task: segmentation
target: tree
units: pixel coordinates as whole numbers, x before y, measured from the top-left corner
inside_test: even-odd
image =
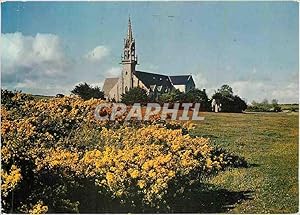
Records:
[[[272,101],[271,101],[273,105],[277,105],[278,104],[278,100],[276,99],[272,99]]]
[[[268,105],[269,103],[267,99],[264,99],[261,104]]]
[[[282,110],[278,103],[278,100],[276,99],[272,99],[272,104],[274,112],[281,112]]]
[[[146,90],[138,87],[134,87],[136,88],[132,88],[124,94],[122,94],[122,96],[121,101],[127,105],[131,105],[135,103],[141,103],[143,104],[147,102],[148,100],[148,98]]]
[[[100,99],[104,99],[104,92],[98,87],[92,87],[86,83],[82,83],[78,85],[70,92],[78,96],[85,100],[88,100],[92,98]]]
[[[247,105],[245,101],[240,98],[240,97],[236,95],[234,96],[233,105],[233,112],[241,112],[247,109]]]
[[[218,101],[222,106],[221,107],[221,111],[224,112],[240,112],[244,111],[247,107],[247,105],[245,101],[241,99],[238,95],[234,95],[233,92],[232,88],[228,85],[224,85],[219,89],[218,89],[212,97],[212,99],[214,99]]]
[[[232,112],[232,108],[234,99],[233,96],[225,96],[221,93],[218,90],[212,97],[212,99],[214,99],[219,103],[217,104],[221,104],[221,111],[224,112]]]
[[[193,89],[187,92],[185,98],[185,102],[190,102],[194,103],[199,102],[207,102],[208,100],[208,98],[206,92],[198,89],[196,88],[194,89]]]
[[[182,101],[184,97],[184,93],[182,92],[178,89],[174,89],[170,91],[170,92],[162,94],[161,96],[160,94],[159,101],[162,103],[167,103],[182,102]]]
[[[232,88],[228,85],[224,84],[225,85],[222,85],[220,89],[219,88],[217,92],[221,94],[223,96],[229,97],[233,96],[233,92]]]
[[[261,103],[257,102],[252,102],[252,103],[247,109],[247,111],[254,112],[281,112],[282,110],[276,99],[273,99],[270,104],[267,99],[264,99]]]
[[[184,102],[193,103],[200,103],[201,105],[201,109],[204,110],[208,110],[209,108],[209,102],[207,94],[206,94],[205,90],[200,90],[196,88],[187,92],[184,97]]]

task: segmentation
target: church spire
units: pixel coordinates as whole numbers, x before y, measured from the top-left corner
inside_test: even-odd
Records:
[[[128,32],[127,37],[129,41],[132,41],[133,38],[132,29],[130,17],[129,15],[128,26]]]
[[[135,41],[133,37],[131,21],[130,17],[129,15],[128,23],[128,27],[127,36],[124,40],[124,46],[122,58],[122,62],[128,62],[132,63],[137,64],[137,58],[135,50]]]
[[[137,57],[135,47],[135,41],[133,37],[130,17],[129,16],[128,23],[128,30],[126,38],[125,37],[124,42],[123,55],[121,56],[122,60],[122,68],[121,89],[121,93],[123,94],[133,87],[133,80],[135,71],[135,67],[137,64]]]

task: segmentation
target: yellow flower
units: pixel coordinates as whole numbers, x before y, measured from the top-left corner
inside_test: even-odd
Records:
[[[1,172],[1,188],[4,196],[5,196],[12,190],[16,187],[16,186],[21,180],[22,179],[21,170],[14,165],[13,164],[10,170],[10,173],[8,173],[2,169]]]
[[[175,176],[175,172],[171,170],[168,174],[169,177],[171,177]]]
[[[149,173],[149,176],[152,178],[156,176],[156,172],[153,170],[152,169]]]
[[[211,159],[209,158],[207,158],[206,161],[206,167],[208,168],[212,168],[212,163],[213,163]]]
[[[38,201],[29,211],[30,214],[43,214],[47,212],[48,210],[48,206],[44,205],[42,201]]]
[[[138,185],[140,189],[142,189],[146,186],[146,182],[143,180],[139,180],[137,184]]]
[[[130,174],[130,176],[134,179],[138,177],[139,175],[139,171],[137,170],[133,170]]]
[[[106,175],[106,179],[109,185],[111,185],[115,183],[115,178],[114,174],[110,173],[112,172],[107,172]]]

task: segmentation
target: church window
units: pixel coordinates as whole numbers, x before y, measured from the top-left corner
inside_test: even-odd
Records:
[[[155,91],[156,85],[150,85],[150,89],[153,93]]]
[[[126,85],[125,90],[125,92],[128,92],[128,87]]]

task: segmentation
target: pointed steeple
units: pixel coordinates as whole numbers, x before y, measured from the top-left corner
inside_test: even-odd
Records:
[[[121,56],[122,62],[121,60],[122,67],[121,92],[121,94],[123,94],[133,87],[133,79],[135,71],[135,67],[137,64],[137,57],[136,52],[135,41],[133,37],[131,22],[130,16],[129,15],[128,22],[128,30],[126,38],[125,37],[124,42],[123,55]]]
[[[129,15],[128,26],[128,30],[127,39],[130,41],[132,41],[133,38],[132,29],[130,17]]]
[[[122,62],[132,62],[137,63],[137,58],[135,50],[135,41],[133,37],[131,22],[130,16],[129,15],[128,24],[128,30],[126,38],[124,40],[124,46],[123,51]]]

